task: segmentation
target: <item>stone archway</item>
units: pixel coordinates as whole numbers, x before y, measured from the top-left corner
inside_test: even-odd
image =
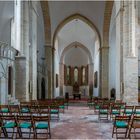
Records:
[[[46,72],[48,76],[48,87],[47,85],[48,90],[47,88],[48,94],[48,98],[51,98],[52,96],[53,91],[52,87],[53,83],[53,77],[54,79],[53,74],[53,50],[54,50],[52,46],[51,30],[51,22],[49,8],[48,1],[40,1],[41,6],[43,14],[44,21],[45,37],[45,47],[46,51],[45,49],[46,52],[45,53],[47,57],[46,60],[46,62],[45,62],[47,66]]]
[[[100,50],[100,96],[103,97],[107,97],[108,99],[109,95],[109,33],[110,23],[111,17],[114,1],[106,1],[106,3],[104,15],[103,33],[102,44]]]
[[[77,19],[81,20],[87,24],[87,25],[91,27],[91,30],[92,28],[95,33],[96,33],[97,39],[98,39],[100,44],[101,44],[101,37],[99,32],[97,28],[94,24],[93,22],[92,22],[86,17],[78,13],[74,14],[64,19],[57,27],[53,36],[53,46],[54,46],[57,35],[62,28],[69,22],[75,19]]]
[[[49,10],[48,1],[40,1],[43,14],[44,19],[44,23],[45,35],[45,39],[46,45],[50,45],[51,43],[51,26],[50,15]]]
[[[61,29],[69,22],[75,19],[78,19],[82,21],[88,25],[93,31],[95,33],[96,39],[97,40],[99,41],[99,47],[101,47],[101,37],[99,32],[97,28],[94,24],[93,22],[92,22],[86,17],[78,13],[77,13],[75,14],[74,14],[64,19],[57,27],[54,34],[53,39],[53,45],[55,48],[55,41],[58,34]],[[60,89],[60,93],[63,93],[62,87],[60,87],[61,91]],[[61,66],[59,67],[63,67],[63,63],[60,62]],[[93,86],[93,82],[92,81],[91,86]],[[90,64],[93,65],[93,63]]]
[[[75,45],[75,43],[75,42],[74,42],[70,44],[66,47],[64,49],[62,52],[60,59],[59,67],[60,75],[60,94],[63,95],[64,95],[63,91],[64,79],[64,63],[63,62],[65,53]],[[91,53],[87,47],[86,47],[82,44],[78,42],[76,42],[77,45],[85,51],[89,57],[89,65],[88,66],[89,72],[91,75],[90,76],[92,77],[88,78],[89,89],[93,89],[93,81],[91,84],[91,82],[93,79],[92,80],[93,74],[92,70],[93,72],[93,60],[91,54]],[[91,90],[90,92],[92,92]]]

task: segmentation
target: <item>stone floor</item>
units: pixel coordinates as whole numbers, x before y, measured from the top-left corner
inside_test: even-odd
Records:
[[[99,121],[97,116],[92,109],[87,108],[89,107],[83,106],[70,106],[68,110],[66,110],[64,114],[61,113],[59,122],[51,122],[51,127],[52,139],[111,139],[112,129],[112,122],[110,121]]]

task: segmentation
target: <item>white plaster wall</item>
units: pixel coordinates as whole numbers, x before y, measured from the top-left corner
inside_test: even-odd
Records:
[[[82,48],[78,47],[77,48],[73,47],[69,49],[65,54],[64,58],[64,62],[66,65],[75,66],[79,67],[83,65],[84,66],[86,66],[89,62],[89,56],[87,54]]]
[[[98,74],[98,79],[97,77],[98,81],[97,79],[98,84],[97,82],[97,88],[94,87],[94,82],[93,85],[93,96],[99,96],[99,75],[100,77],[99,68],[99,63],[100,65],[99,58],[99,52],[97,53],[96,51],[96,54],[94,58],[94,74],[97,70]]]
[[[115,83],[116,79],[115,81],[116,77],[115,78],[116,74],[116,33],[115,24],[114,27],[110,33],[110,42],[109,40],[110,45],[108,46],[110,46],[109,51],[109,91],[113,88],[117,87],[115,85],[117,84]]]
[[[45,60],[43,60],[45,57],[45,39],[44,24],[43,15],[41,7],[40,2],[35,1],[34,0],[30,6],[30,19],[29,17],[30,21],[29,36],[30,52],[30,66],[33,63],[34,63],[33,57],[32,54],[33,54],[32,52],[34,51],[33,45],[36,41],[37,45],[36,43],[37,49],[37,62],[43,66],[45,64]],[[46,90],[45,89],[46,96],[45,94],[46,98],[48,96],[47,89],[47,76],[43,75],[43,73],[38,73],[37,76],[38,74],[38,79],[40,79],[38,83],[39,91],[39,97],[41,97],[41,79],[45,77],[45,84]],[[36,17],[36,27],[31,27],[35,24],[32,24],[33,18]],[[37,40],[35,40],[35,37],[33,35],[34,30],[38,31],[37,32],[36,37]],[[33,71],[34,73],[34,71],[31,66],[30,67],[30,75],[31,75]],[[32,16],[32,11],[34,14],[34,16]],[[33,77],[31,76],[30,77],[30,81],[32,78]],[[34,29],[35,28],[37,29]]]
[[[80,13],[82,15],[83,15],[92,21],[98,29],[101,35],[102,35],[103,23],[104,19],[105,1],[99,1],[95,0],[97,1],[49,1],[49,6],[51,19],[52,25],[51,27],[52,33],[53,36],[55,30],[59,23],[63,21],[63,20],[69,16],[73,15],[71,14]],[[59,10],[62,9],[64,10]]]
[[[54,90],[54,96],[56,97],[60,95],[59,90],[60,90],[59,87],[60,86],[59,81],[60,74],[59,71],[59,61],[60,57],[59,56],[58,49],[59,45],[58,47],[59,41],[57,37],[55,44],[55,59],[54,57],[55,62],[53,63],[55,63],[54,68],[54,87],[55,85]],[[58,74],[58,87],[56,87],[56,74]]]
[[[114,4],[112,12],[110,27],[109,36],[109,92],[110,94],[110,90],[113,88],[117,89],[116,88],[116,58],[117,60],[116,55],[116,22],[115,18],[116,14],[116,10],[118,12],[119,9],[117,7],[117,10]],[[119,5],[118,1],[117,3],[116,1],[115,4]]]
[[[11,19],[13,18],[14,14],[14,1],[0,1],[0,41],[5,42],[9,44],[11,43]]]

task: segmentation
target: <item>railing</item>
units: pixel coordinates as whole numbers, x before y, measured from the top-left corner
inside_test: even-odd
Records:
[[[15,56],[19,55],[18,54],[18,51],[14,48],[10,46],[6,43],[4,42],[0,42],[0,60],[2,58],[9,59],[14,61],[15,60]]]

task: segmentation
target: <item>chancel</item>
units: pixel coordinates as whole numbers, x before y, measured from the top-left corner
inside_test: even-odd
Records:
[[[0,139],[39,139],[43,138],[48,139],[120,139],[124,138],[127,139],[140,139],[140,108],[139,104],[140,100],[140,1],[136,0],[112,0],[74,1],[33,0],[25,1],[23,0],[0,1],[0,129]]]

